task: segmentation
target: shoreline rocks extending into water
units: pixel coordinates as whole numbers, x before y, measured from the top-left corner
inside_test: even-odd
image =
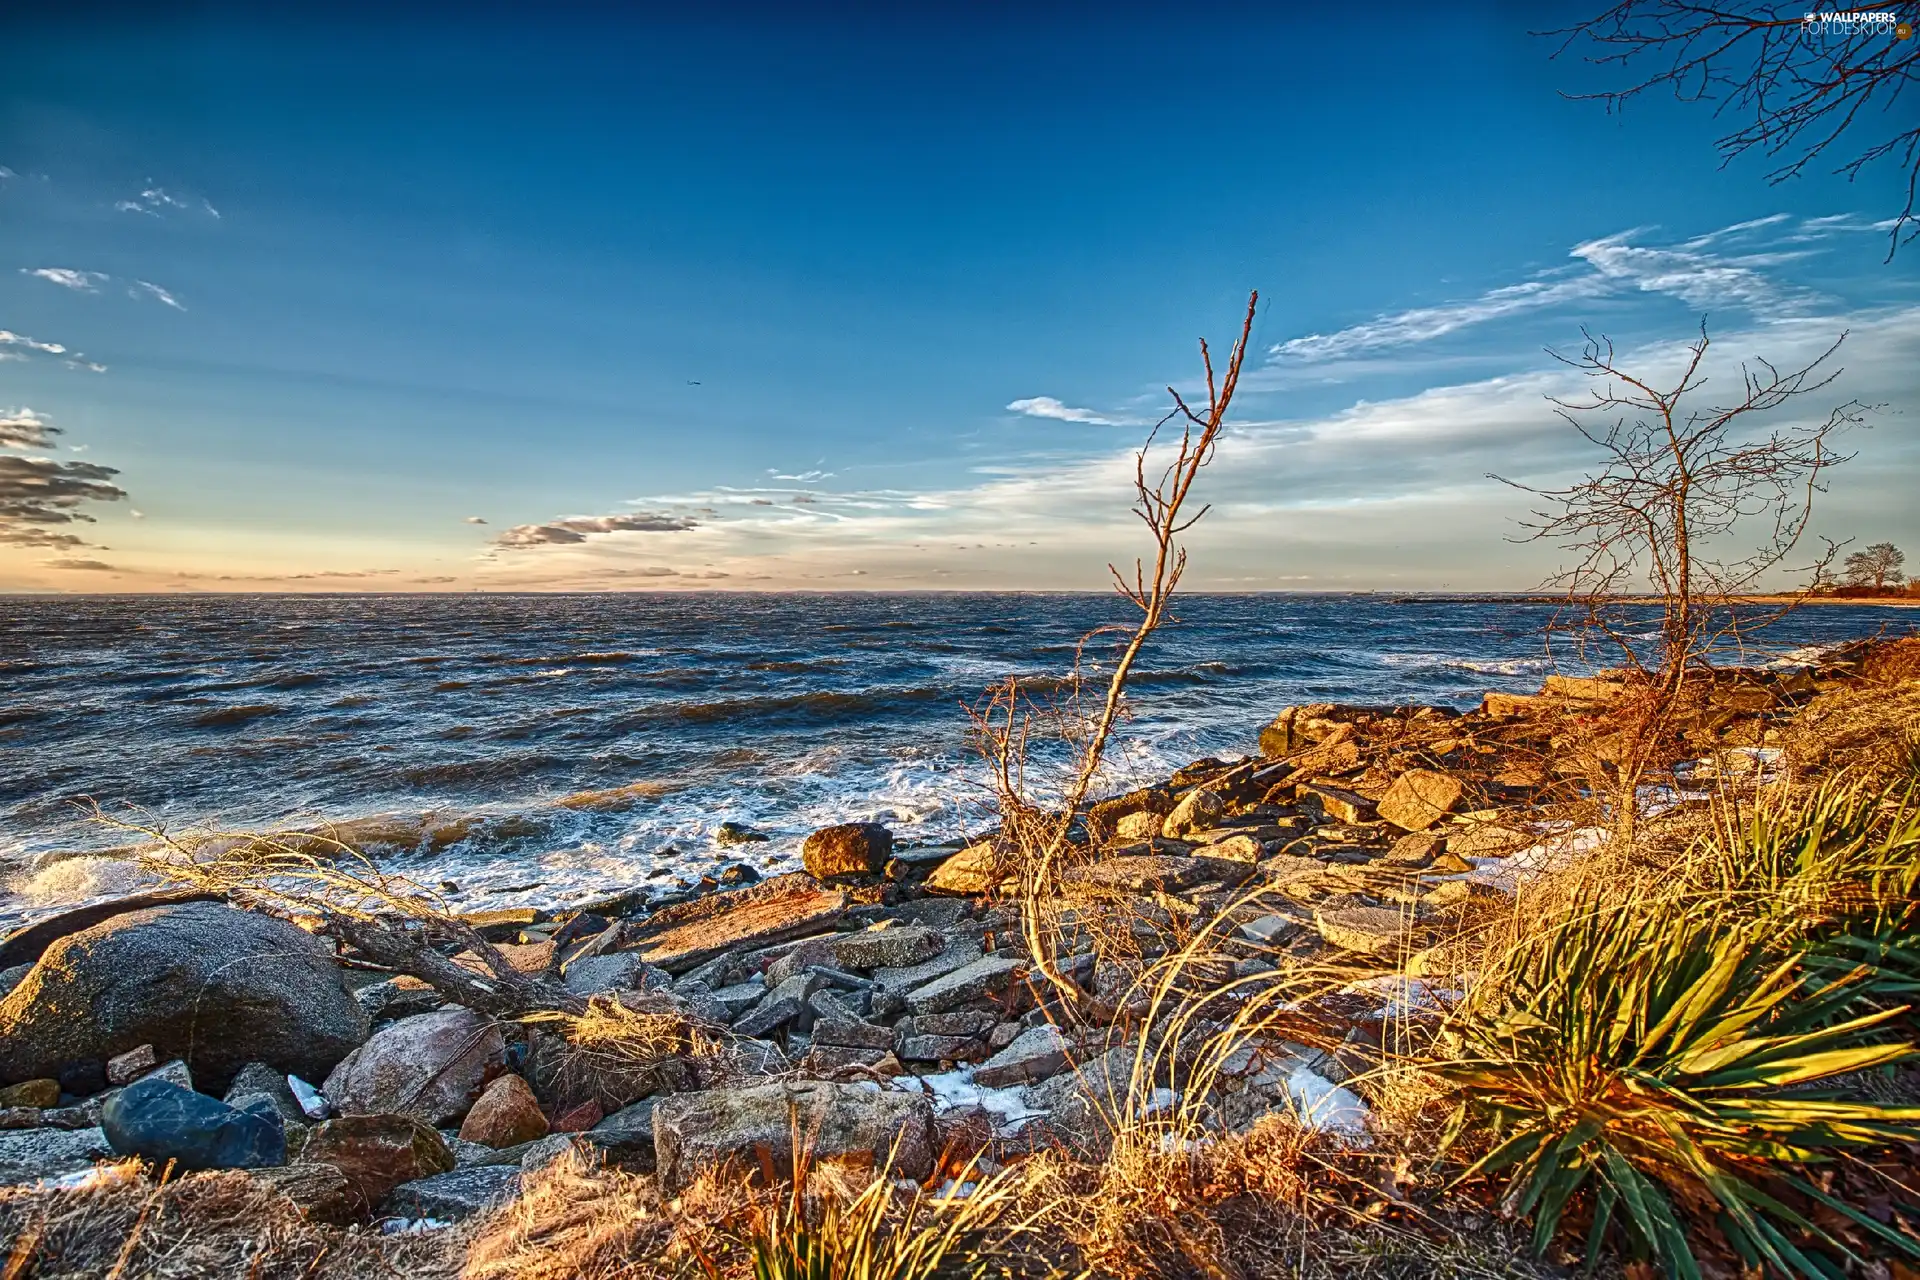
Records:
[[[48,920],[0,943],[16,971],[0,1005],[0,1185],[75,1175],[118,1152],[193,1168],[243,1168],[328,1223],[375,1216],[454,1218],[513,1197],[522,1174],[579,1147],[659,1178],[667,1191],[728,1160],[777,1171],[801,1159],[889,1159],[902,1177],[927,1178],[955,1150],[991,1165],[1048,1144],[1097,1152],[1116,1097],[1150,1109],[1184,1082],[1133,1071],[1147,1010],[1136,978],[1177,937],[1213,931],[1190,998],[1240,1000],[1296,965],[1355,975],[1322,1009],[1315,1044],[1269,1036],[1235,1054],[1206,1086],[1215,1123],[1237,1131],[1276,1111],[1364,1142],[1367,1104],[1344,1083],[1376,1059],[1392,1018],[1436,1013],[1453,991],[1445,922],[1592,848],[1597,837],[1540,807],[1590,772],[1605,743],[1575,732],[1621,694],[1617,681],[1553,679],[1535,696],[1489,694],[1478,710],[1314,705],[1286,708],[1260,729],[1254,758],[1196,761],[1159,784],[1094,802],[1083,816],[1088,849],[1044,907],[1057,950],[1052,981],[1032,972],[1020,902],[999,894],[1011,854],[990,835],[966,845],[908,849],[872,822],[828,827],[807,840],[804,870],[650,909],[641,897],[569,914],[523,909],[466,916],[515,971],[549,982],[582,1022],[501,1020],[449,1002],[447,993],[277,916],[192,895],[145,897]],[[1723,775],[1768,768],[1784,719],[1846,672],[1741,672],[1716,677],[1688,725],[1687,743]],[[450,956],[485,981],[488,970],[471,955]]]

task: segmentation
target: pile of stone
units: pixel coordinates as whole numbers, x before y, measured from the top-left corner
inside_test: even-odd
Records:
[[[461,1217],[514,1195],[525,1172],[578,1147],[658,1176],[669,1190],[723,1160],[787,1164],[796,1126],[817,1158],[890,1156],[901,1176],[929,1177],[943,1152],[1003,1159],[1047,1142],[1098,1150],[1102,1108],[1130,1095],[1136,1111],[1179,1099],[1184,1082],[1135,1069],[1144,1056],[1137,967],[1201,925],[1217,926],[1213,976],[1248,998],[1263,977],[1302,963],[1350,965],[1355,972],[1445,976],[1430,943],[1448,913],[1519,882],[1488,870],[1521,865],[1553,835],[1529,809],[1544,788],[1581,767],[1566,758],[1567,727],[1622,695],[1619,681],[1553,679],[1537,697],[1490,694],[1478,710],[1314,705],[1288,708],[1261,730],[1254,758],[1197,761],[1162,783],[1092,804],[1078,832],[1083,843],[1047,920],[1061,942],[1054,982],[1030,973],[1018,900],[1003,892],[1013,855],[992,833],[965,845],[909,848],[875,823],[827,827],[806,841],[803,873],[729,885],[665,906],[628,894],[587,912],[497,911],[464,918],[517,970],[546,978],[579,1002],[608,1001],[681,1020],[707,1044],[610,1079],[570,1069],[557,1031],[482,1016],[417,978],[389,972],[285,919],[193,895],[151,895],[42,922],[0,944],[0,1185],[82,1174],[98,1160],[131,1155],[185,1169],[252,1169],[322,1221]],[[1279,1110],[1363,1135],[1364,1103],[1341,1084],[1378,1049],[1391,1000],[1355,997],[1317,1048],[1281,1039],[1249,1043],[1219,1072],[1206,1106],[1222,1127],[1241,1128]],[[1757,675],[1716,691],[1702,733],[1761,746],[1802,689]],[[1128,962],[1101,947],[1117,920],[1133,941]]]

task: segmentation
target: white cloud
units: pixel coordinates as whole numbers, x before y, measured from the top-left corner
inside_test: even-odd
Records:
[[[68,348],[58,343],[44,342],[0,328],[0,345],[12,346],[43,354],[58,356],[67,354]]]
[[[1038,396],[1013,400],[1005,406],[1008,411],[1034,417],[1084,424],[1105,426],[1130,425],[1132,420],[1111,418],[1089,409],[1070,406],[1051,396]]]
[[[488,522],[485,518],[477,516],[469,516],[464,518],[464,523],[476,525],[486,525]]]
[[[809,483],[833,477],[835,473],[817,469],[793,474],[781,473],[774,469],[768,468],[767,475],[776,480],[804,483]]]
[[[1544,395],[1577,393],[1584,380],[1541,354],[1505,375],[1437,386],[1312,417],[1235,423],[1223,437],[1196,497],[1214,508],[1192,534],[1192,588],[1296,587],[1525,588],[1545,578],[1553,552],[1510,543],[1527,500],[1485,477],[1489,470],[1543,483],[1563,479],[1590,461],[1578,436],[1555,417]],[[649,496],[658,508],[714,507],[724,515],[664,540],[579,539],[524,557],[498,558],[478,570],[484,583],[505,588],[599,581],[636,563],[678,567],[682,585],[694,566],[715,566],[738,582],[772,586],[828,585],[861,569],[863,586],[1097,587],[1110,559],[1125,563],[1142,548],[1139,524],[1128,513],[1134,470],[1132,449],[1117,447],[1077,460],[1015,458],[951,487],[923,491],[879,490],[797,495],[727,489]],[[1789,369],[1850,325],[1845,378],[1808,410],[1820,412],[1852,395],[1876,402],[1910,394],[1920,357],[1920,306],[1897,310],[1773,320],[1744,330],[1715,327],[1711,387],[1737,380],[1737,360],[1760,354]],[[1853,436],[1862,460],[1836,470],[1823,530],[1844,537],[1870,522],[1877,536],[1920,541],[1920,517],[1890,496],[1911,483],[1920,448],[1895,429]],[[1683,326],[1671,342],[1622,348],[1621,360],[1659,380],[1672,375],[1687,334]]]
[[[22,274],[38,278],[71,290],[91,293],[98,291],[98,285],[111,279],[106,273],[66,268],[43,267],[39,268],[21,268]]]
[[[1270,348],[1269,355],[1281,362],[1321,363],[1405,348],[1508,317],[1638,292],[1675,297],[1695,309],[1736,308],[1767,319],[1810,313],[1824,301],[1813,291],[1775,279],[1770,269],[1804,258],[1808,250],[1758,245],[1743,252],[1722,252],[1715,248],[1731,240],[1765,240],[1755,233],[1777,232],[1780,246],[1803,243],[1851,226],[1827,220],[1804,220],[1796,230],[1786,230],[1790,215],[1780,214],[1740,222],[1670,246],[1635,243],[1646,235],[1641,228],[1578,243],[1568,253],[1581,267],[1561,268],[1518,283],[1497,287],[1465,300],[1391,313],[1330,333],[1315,333],[1284,341]]]
[[[129,295],[136,298],[140,297],[140,291],[170,307],[184,312],[188,309],[167,289],[146,280],[135,280],[135,286],[129,289]]]

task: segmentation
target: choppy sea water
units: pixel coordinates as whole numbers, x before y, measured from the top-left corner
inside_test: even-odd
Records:
[[[393,815],[394,865],[469,905],[571,902],[642,884],[663,885],[738,859],[769,872],[795,867],[803,836],[827,822],[879,819],[921,843],[956,837],[988,818],[983,771],[969,742],[967,708],[1009,673],[1057,688],[1073,669],[1078,639],[1100,625],[1129,621],[1125,602],[1104,596],[1011,594],[833,595],[13,597],[0,602],[0,877],[0,918],[118,887],[110,865],[63,855],[129,844],[129,833],[89,818],[85,802],[151,825],[256,829]],[[1202,756],[1251,751],[1259,726],[1284,704],[1307,701],[1472,705],[1487,688],[1531,691],[1554,665],[1544,651],[1545,605],[1355,595],[1188,596],[1148,650],[1107,783],[1119,787]],[[1859,606],[1803,609],[1769,633],[1770,654],[1909,625],[1906,616]],[[767,833],[769,842],[723,850],[713,834],[727,820]],[[1097,639],[1084,669],[1098,677],[1113,650]]]

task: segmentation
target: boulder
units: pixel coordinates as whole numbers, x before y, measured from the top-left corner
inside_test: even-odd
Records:
[[[30,968],[53,943],[70,935],[89,929],[117,916],[140,910],[192,902],[220,902],[220,895],[194,891],[162,891],[124,897],[73,908],[11,933],[0,944],[0,970],[9,971],[23,965]]]
[[[522,1077],[511,1073],[496,1078],[485,1090],[468,1113],[459,1131],[460,1140],[496,1148],[504,1148],[535,1140],[548,1134],[549,1123],[531,1089]]]
[[[935,893],[971,896],[984,894],[1009,876],[1009,861],[988,841],[965,848],[946,859],[928,875],[922,886],[925,890]]]
[[[652,1115],[658,1174],[663,1191],[674,1195],[701,1171],[738,1160],[755,1177],[765,1168],[778,1176],[789,1174],[795,1165],[794,1134],[804,1135],[808,1156],[815,1161],[855,1160],[870,1165],[888,1165],[892,1175],[919,1181],[933,1172],[935,1154],[932,1106],[924,1094],[873,1090],[856,1085],[800,1080],[682,1094],[658,1099]]]
[[[1306,739],[1294,732],[1294,721],[1298,708],[1288,707],[1261,729],[1258,738],[1258,749],[1262,756],[1275,758],[1285,756],[1306,745]]]
[[[883,870],[892,854],[893,838],[886,826],[875,823],[848,823],[819,829],[807,837],[802,847],[803,864],[808,873],[820,879],[853,875],[877,875]]]
[[[453,1170],[456,1162],[445,1142],[432,1127],[410,1116],[391,1114],[346,1115],[316,1126],[301,1153],[299,1164],[333,1166],[348,1180],[355,1202],[368,1208],[379,1204],[399,1185]]]
[[[193,902],[127,912],[53,942],[21,984],[0,1002],[0,1081],[57,1076],[78,1066],[103,1086],[106,1061],[142,1045],[152,1045],[159,1059],[184,1058],[207,1088],[223,1091],[240,1066],[258,1060],[303,1075],[323,1075],[366,1038],[368,1021],[343,984],[339,967],[322,941],[283,920],[207,902]]]
[[[246,1111],[156,1077],[147,1077],[114,1093],[102,1107],[102,1129],[114,1151],[122,1155],[138,1155],[160,1165],[171,1161],[186,1169],[215,1169],[273,1167],[287,1162],[285,1123],[270,1101],[262,1099]]]
[[[1115,840],[1122,842],[1133,842],[1149,840],[1160,834],[1164,816],[1148,811],[1139,811],[1123,815],[1115,824],[1113,830]]]
[[[488,1083],[504,1070],[505,1043],[498,1028],[489,1020],[461,1007],[408,1017],[384,1029],[346,1057],[326,1078],[322,1090],[334,1110],[342,1115],[406,1114],[436,1126],[463,1118]]]
[[[1434,770],[1414,769],[1401,774],[1392,784],[1376,806],[1381,818],[1407,831],[1424,831],[1453,810],[1464,792],[1463,784],[1451,774]]]
[[[1174,807],[1175,797],[1167,787],[1149,787],[1101,800],[1089,807],[1086,817],[1088,830],[1096,840],[1113,836],[1119,823],[1128,815],[1144,813],[1152,816],[1152,834],[1157,834],[1160,820]]]
[[[380,1206],[381,1214],[406,1219],[428,1218],[444,1222],[457,1222],[516,1198],[520,1190],[522,1171],[516,1166],[483,1166],[455,1170],[400,1184],[390,1192]]]
[[[1163,820],[1160,834],[1177,839],[1205,830],[1215,824],[1225,814],[1225,803],[1217,793],[1205,787],[1198,787],[1186,794]]]
[[[0,1131],[0,1187],[28,1183],[86,1170],[99,1160],[112,1159],[115,1153],[102,1129],[96,1127],[73,1130],[38,1128]]]

